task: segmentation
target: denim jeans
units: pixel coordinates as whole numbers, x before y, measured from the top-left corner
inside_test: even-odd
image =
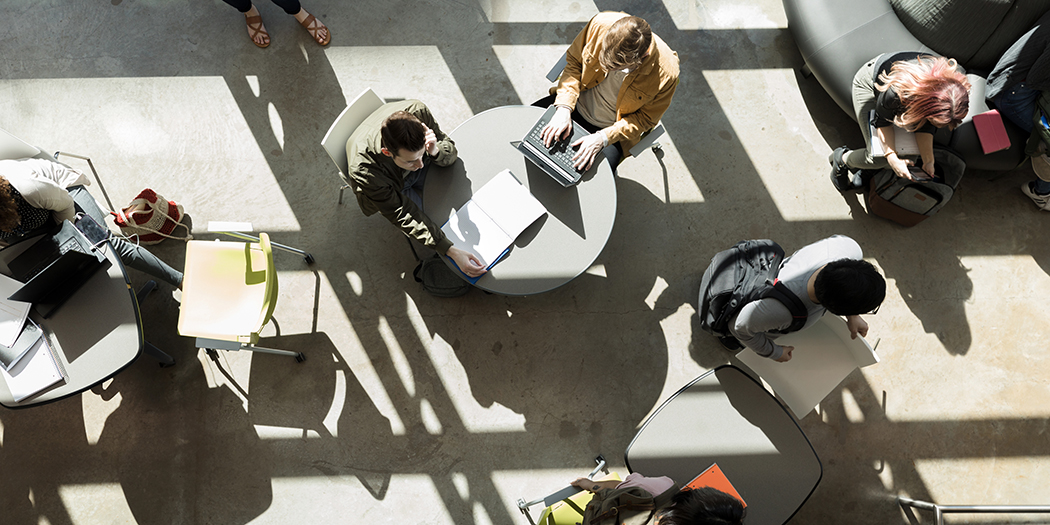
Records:
[[[1033,126],[1032,117],[1037,108],[1037,101],[1041,91],[1028,88],[1024,81],[996,96],[993,100],[995,106],[1003,116],[1026,131],[1030,133]]]

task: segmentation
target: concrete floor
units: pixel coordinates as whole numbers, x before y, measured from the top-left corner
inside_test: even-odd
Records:
[[[177,306],[165,285],[142,306],[146,336],[180,362],[164,370],[146,356],[111,381],[79,397],[25,411],[0,410],[0,522],[5,524],[180,523],[347,523],[522,524],[514,500],[538,496],[589,470],[592,457],[602,452],[623,472],[621,455],[640,422],[672,391],[730,357],[694,320],[699,277],[711,255],[743,238],[773,238],[790,251],[837,232],[855,237],[890,282],[886,303],[869,322],[883,362],[852,375],[801,423],[824,463],[824,479],[792,524],[904,524],[893,498],[900,493],[944,503],[1050,503],[1050,452],[1046,290],[1050,288],[1047,219],[1016,189],[1033,175],[1027,166],[1008,173],[970,173],[957,195],[938,216],[910,230],[866,215],[857,197],[838,195],[828,182],[827,154],[839,144],[859,145],[860,133],[816,83],[797,74],[802,63],[777,0],[582,2],[480,0],[402,2],[310,0],[306,7],[332,28],[332,43],[322,49],[272,3],[259,2],[274,43],[264,51],[249,43],[239,14],[220,1],[8,0],[0,5],[0,126],[34,144],[91,155],[115,204],[122,205],[145,186],[184,203],[202,240],[208,220],[250,221],[277,241],[307,248],[317,263],[279,254],[281,291],[271,346],[304,351],[308,361],[225,353],[214,363],[176,333]],[[682,81],[665,122],[664,153],[626,161],[620,169],[616,226],[596,266],[567,285],[540,296],[511,298],[477,293],[451,300],[428,297],[410,277],[414,260],[383,218],[362,216],[352,199],[337,206],[338,179],[319,142],[347,101],[368,86],[387,99],[422,98],[447,130],[490,107],[531,102],[546,93],[543,75],[592,14],[620,8],[645,18],[681,57]],[[180,267],[185,246],[168,240],[154,252]],[[1003,523],[1005,518],[956,517],[953,522]]]

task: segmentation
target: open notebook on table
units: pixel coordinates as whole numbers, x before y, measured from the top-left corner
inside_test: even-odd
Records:
[[[509,253],[511,246],[520,233],[547,212],[543,205],[521,184],[509,170],[504,170],[495,176],[473,195],[471,199],[451,215],[446,223],[442,226],[442,230],[457,248],[475,254],[487,271]],[[468,278],[474,284],[480,277]]]
[[[57,384],[64,383],[67,377],[64,367],[61,361],[55,354],[48,342],[46,336],[39,336],[25,356],[20,359],[7,371],[0,366],[0,375],[7,384],[15,402],[20,402],[45,390]]]

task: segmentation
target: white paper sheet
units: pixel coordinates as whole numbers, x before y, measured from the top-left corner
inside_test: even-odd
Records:
[[[740,360],[763,378],[784,401],[799,419],[805,416],[846,378],[855,369],[872,365],[879,361],[878,356],[864,338],[851,339],[845,320],[835,315],[826,314],[815,324],[803,330],[782,336],[776,340],[776,344],[795,347],[791,360],[782,363],[760,356],[746,347],[737,356]]]
[[[9,347],[13,345],[21,331],[27,317],[31,304],[24,302],[7,300],[7,298],[19,290],[24,285],[10,277],[0,274],[0,344]]]
[[[64,381],[64,376],[45,338],[41,338],[36,343],[33,348],[8,371],[0,368],[0,371],[15,401],[19,402],[57,383]]]

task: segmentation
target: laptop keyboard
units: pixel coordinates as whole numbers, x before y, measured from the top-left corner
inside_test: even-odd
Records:
[[[568,184],[574,184],[578,179],[574,175],[578,172],[573,165],[572,157],[576,153],[569,145],[569,140],[556,141],[549,149],[544,145],[541,134],[546,122],[542,120],[537,123],[526,137],[524,143],[527,148]]]
[[[77,239],[72,237],[58,245],[57,250],[57,255],[59,256],[66,253],[71,250],[83,252]],[[41,272],[55,260],[54,258],[44,258],[35,266],[30,269],[27,273],[27,278],[34,276]]]

